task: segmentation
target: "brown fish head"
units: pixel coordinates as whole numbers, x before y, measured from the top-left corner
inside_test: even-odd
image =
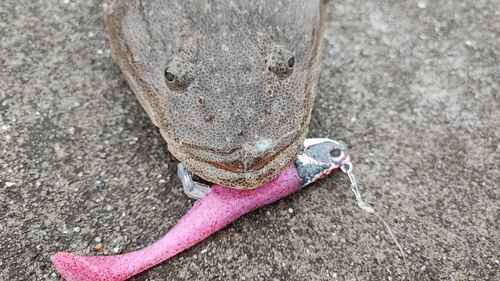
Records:
[[[114,54],[131,87],[155,124],[159,127],[171,153],[194,173],[207,180],[230,187],[247,189],[256,187],[272,179],[290,165],[299,151],[306,136],[319,73],[322,24],[321,1],[209,1],[126,1],[108,4],[107,23]]]

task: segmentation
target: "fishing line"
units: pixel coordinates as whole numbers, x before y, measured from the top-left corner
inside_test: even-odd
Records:
[[[398,248],[403,258],[408,276],[408,280],[412,281],[410,273],[405,254],[401,246],[398,242],[390,227],[384,219],[369,205],[364,202],[359,191],[358,185],[355,178],[353,171],[353,164],[350,162],[348,162],[342,166],[341,165],[341,170],[348,175],[349,179],[351,183],[350,187],[356,198],[357,203],[360,208],[369,214],[373,214],[381,221],[388,231],[393,241]]]

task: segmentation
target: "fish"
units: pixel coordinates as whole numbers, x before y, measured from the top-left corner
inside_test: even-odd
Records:
[[[291,164],[301,149],[307,133],[320,70],[323,29],[323,0],[280,0],[186,1],[168,0],[105,0],[106,23],[113,54],[132,90],[167,143],[169,151],[193,173],[210,182],[238,189],[250,189],[258,187],[274,178]]]
[[[289,195],[318,180],[349,163],[351,159],[349,152],[343,145],[336,141],[329,139],[306,139],[303,144],[302,149],[293,163],[279,175],[270,181],[257,188],[249,190],[239,190],[215,184],[211,187],[203,198],[195,202],[193,206],[166,235],[156,242],[145,248],[133,252],[111,256],[82,256],[65,252],[59,252],[51,257],[53,265],[63,278],[69,281],[118,281],[125,280],[172,257],[201,241],[245,214]]]

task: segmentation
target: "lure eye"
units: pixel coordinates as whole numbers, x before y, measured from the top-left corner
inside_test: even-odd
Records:
[[[343,160],[344,158],[344,154],[342,150],[336,149],[334,149],[329,152],[331,160],[334,162],[339,162]]]
[[[289,58],[287,64],[288,64],[288,68],[291,69],[294,67],[295,62],[295,58],[293,56]]]
[[[168,66],[165,70],[165,71],[164,75],[167,82],[168,83],[174,83],[175,81],[175,76],[171,71],[170,73],[169,68]]]

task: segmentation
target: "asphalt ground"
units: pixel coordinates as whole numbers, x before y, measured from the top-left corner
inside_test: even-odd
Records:
[[[412,280],[500,280],[500,102],[500,1],[419,1],[328,1],[326,8],[326,28],[322,71],[310,127],[309,137],[328,137],[341,141],[350,148],[362,196],[388,223],[404,251]],[[166,144],[132,93],[111,54],[100,1],[64,0],[52,1],[2,0],[0,4],[0,280],[61,280],[50,261],[50,256],[61,250],[86,255],[103,255],[133,251],[155,242],[186,213],[194,203],[180,191],[180,183],[175,174],[177,162],[167,150]],[[366,213],[357,206],[346,175],[339,172],[280,201],[250,213],[188,250],[131,280],[408,280],[404,261],[385,227],[375,216]],[[103,250],[93,251],[99,240]]]

